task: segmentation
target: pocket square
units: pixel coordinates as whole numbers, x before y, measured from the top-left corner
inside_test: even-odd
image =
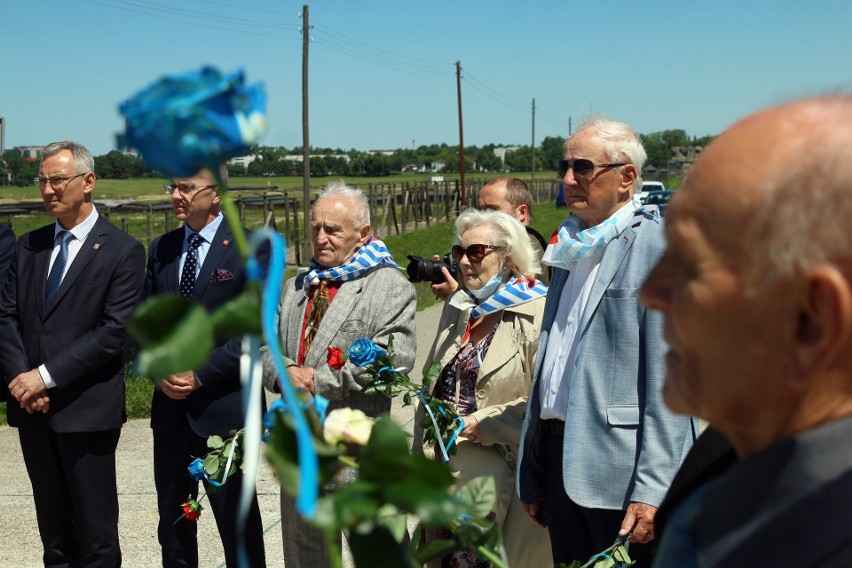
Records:
[[[210,278],[210,282],[222,282],[232,280],[236,277],[234,275],[230,270],[223,268],[216,268],[212,273]]]

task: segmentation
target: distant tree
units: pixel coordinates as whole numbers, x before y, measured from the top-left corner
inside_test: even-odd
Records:
[[[24,187],[31,185],[38,172],[38,161],[26,159],[20,156],[16,151],[8,150],[3,155],[2,163],[0,169],[4,174],[3,178],[6,179],[7,172],[11,178],[10,183],[15,186]]]
[[[532,163],[532,152],[530,147],[525,145],[512,152],[507,152],[505,158],[505,167],[511,172],[516,172],[529,171]],[[541,162],[538,155],[536,158],[536,169],[541,171]]]
[[[543,169],[556,170],[558,161],[564,158],[565,146],[564,148],[565,139],[561,137],[554,137],[550,136],[544,138],[541,143],[541,149],[537,151],[537,155],[540,159]]]
[[[660,135],[661,139],[669,149],[678,146],[687,146],[691,145],[690,139],[686,134],[685,130],[679,129],[673,130],[664,130]]]
[[[665,168],[672,155],[671,149],[665,143],[658,132],[650,135],[640,135],[644,147],[648,157],[646,165],[651,165],[658,169]]]
[[[481,148],[480,148],[476,155],[476,164],[479,169],[488,172],[499,172],[502,167],[502,161],[494,152],[494,146],[490,144]]]

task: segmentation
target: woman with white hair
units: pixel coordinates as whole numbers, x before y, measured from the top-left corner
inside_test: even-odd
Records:
[[[446,463],[457,479],[457,488],[476,477],[493,476],[496,482],[497,498],[490,517],[501,526],[509,566],[544,566],[552,564],[548,532],[527,519],[515,490],[515,464],[524,412],[531,386],[540,325],[545,303],[546,287],[534,277],[541,269],[524,227],[514,217],[498,212],[467,209],[456,220],[456,242],[451,252],[459,264],[461,288],[446,300],[427,368],[435,361],[440,363],[441,371],[433,387],[432,396],[457,410],[463,421],[463,426],[455,442],[457,446]],[[414,450],[434,457],[441,451],[423,439],[431,421],[422,403],[417,407],[414,436]],[[439,566],[482,567],[490,564],[469,551],[455,552],[441,559]]]

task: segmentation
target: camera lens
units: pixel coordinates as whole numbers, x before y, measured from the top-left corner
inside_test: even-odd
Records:
[[[440,283],[445,281],[441,268],[447,266],[443,261],[426,259],[413,255],[408,255],[409,263],[406,269],[410,281],[415,282],[430,281],[433,283]]]

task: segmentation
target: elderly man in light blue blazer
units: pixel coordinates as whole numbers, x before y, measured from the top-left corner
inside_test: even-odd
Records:
[[[638,290],[664,249],[663,222],[656,207],[643,207],[635,196],[646,155],[638,136],[628,125],[600,118],[584,126],[566,142],[565,158],[558,165],[571,215],[560,227],[556,241],[548,247],[543,261],[554,268],[547,300],[532,389],[522,432],[517,489],[530,517],[550,531],[554,563],[584,560],[611,545],[617,536],[632,533],[631,556],[645,566],[652,561],[653,517],[678,467],[698,433],[696,421],[669,413],[662,401],[665,351],[660,314],[647,311],[638,300]]]

